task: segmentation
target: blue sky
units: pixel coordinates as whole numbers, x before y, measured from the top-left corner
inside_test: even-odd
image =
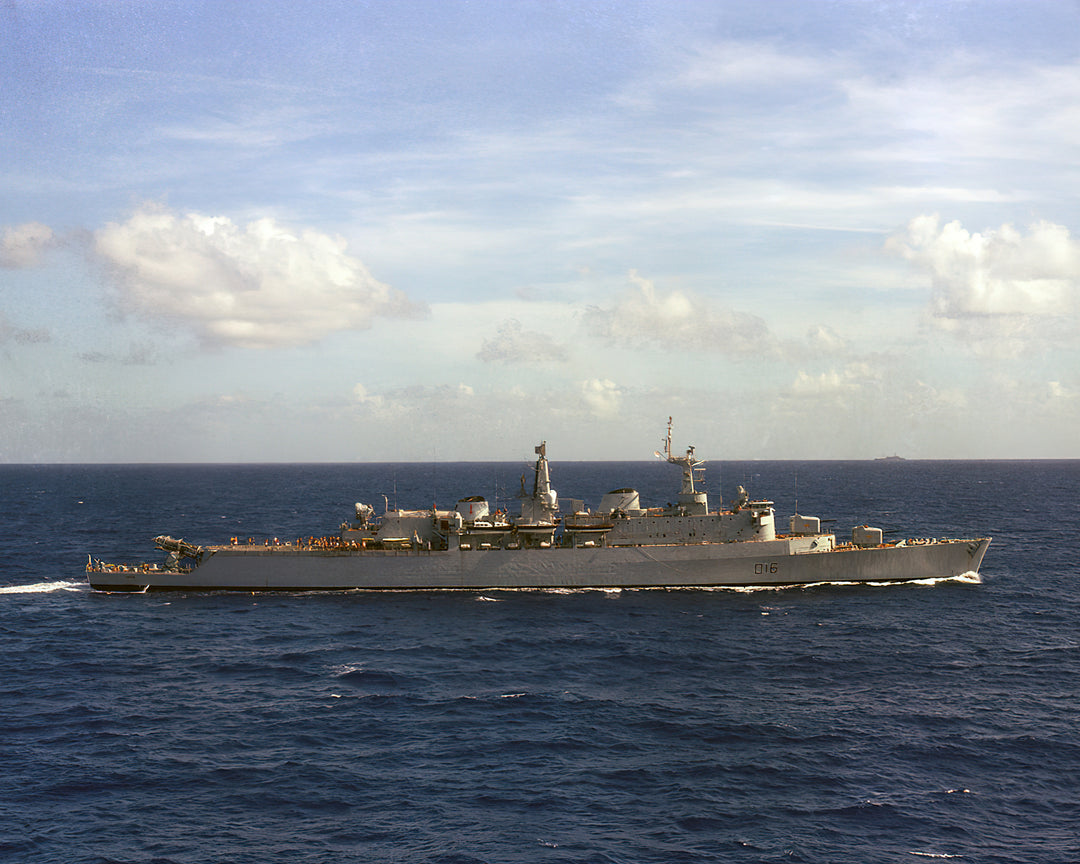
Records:
[[[706,458],[1077,458],[1080,405],[1080,5],[1061,2],[182,2],[6,2],[0,13],[0,462],[468,460],[528,458],[542,438],[552,459],[648,458],[674,415],[677,437]]]

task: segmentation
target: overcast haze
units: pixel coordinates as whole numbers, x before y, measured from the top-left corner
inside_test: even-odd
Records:
[[[703,458],[1076,458],[1080,451],[1080,6],[1071,2],[249,2],[6,2],[0,13],[0,462],[503,460],[527,457],[542,438],[552,460],[649,458],[674,415],[676,447],[692,443]]]

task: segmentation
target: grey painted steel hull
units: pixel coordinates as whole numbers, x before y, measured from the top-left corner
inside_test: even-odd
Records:
[[[199,564],[188,571],[149,569],[86,571],[92,588],[108,591],[134,591],[152,589],[232,590],[423,590],[523,588],[638,588],[790,585],[837,582],[888,582],[955,577],[978,572],[990,539],[919,541],[868,548],[841,547],[828,551],[801,551],[799,542],[784,538],[769,541],[616,547],[441,551],[318,549],[283,547],[208,547]]]

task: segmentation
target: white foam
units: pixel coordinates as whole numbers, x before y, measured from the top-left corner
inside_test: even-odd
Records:
[[[805,583],[747,586],[710,586],[706,587],[684,586],[674,590],[699,590],[741,593],[749,593],[800,590],[828,587],[866,586],[873,587],[889,587],[903,585],[917,585],[932,586],[947,582],[960,582],[970,584],[982,584],[982,577],[977,573],[970,571],[960,575],[904,580],[874,581],[845,581],[841,580]]]
[[[365,664],[343,664],[329,667],[329,673],[337,677],[340,677],[357,672],[365,671]]]
[[[24,585],[0,586],[0,594],[23,594],[52,593],[58,591],[79,591],[88,589],[88,584],[84,582],[78,582],[56,581],[58,582],[38,583]]]

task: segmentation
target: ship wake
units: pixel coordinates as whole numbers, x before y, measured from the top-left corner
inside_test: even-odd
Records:
[[[51,593],[59,591],[84,591],[89,589],[88,583],[84,582],[55,581],[22,585],[0,586],[0,594],[36,594]]]

